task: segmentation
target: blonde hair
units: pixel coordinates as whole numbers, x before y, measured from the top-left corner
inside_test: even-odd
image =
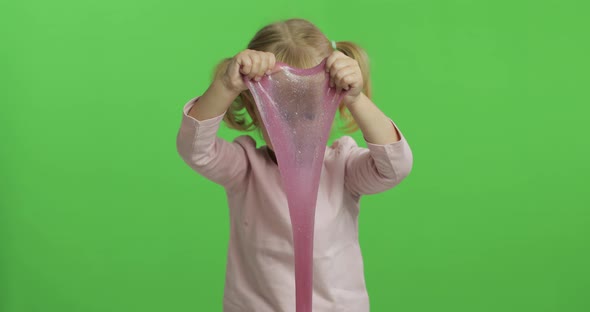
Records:
[[[317,65],[316,60],[329,56],[333,51],[331,41],[313,24],[307,20],[299,18],[295,18],[286,20],[275,22],[264,27],[257,32],[248,45],[248,49],[274,53],[276,61],[288,64],[293,67],[304,68],[309,68]],[[259,128],[261,121],[257,118],[255,102],[250,90],[243,90],[230,106],[223,119],[230,128],[242,131],[249,131]],[[358,45],[349,41],[340,41],[335,43],[337,49],[349,57],[356,60],[360,67],[364,84],[363,93],[371,99],[371,91],[369,69],[369,60],[365,51]],[[338,110],[340,117],[344,122],[342,130],[349,133],[358,130],[358,126],[344,104],[340,103]],[[226,70],[232,58],[225,58],[214,68],[213,78],[221,76]],[[246,118],[244,110],[248,113],[250,120]]]

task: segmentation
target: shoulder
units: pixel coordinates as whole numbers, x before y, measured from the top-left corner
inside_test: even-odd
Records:
[[[254,138],[249,135],[241,135],[233,139],[232,143],[240,147],[249,156],[257,150],[257,144]]]
[[[354,138],[346,135],[339,138],[333,141],[331,145],[327,147],[325,159],[329,161],[330,160],[340,159],[344,160],[350,156],[352,152],[358,151],[360,152],[364,151],[368,152],[369,150],[366,148],[359,146]]]
[[[238,144],[242,146],[245,149],[256,149],[256,141],[249,135],[240,135],[233,140],[233,142]]]
[[[353,137],[349,136],[343,136],[333,141],[333,142],[329,147],[330,150],[340,152],[346,152],[351,150],[360,148],[356,141]]]
[[[251,162],[256,159],[264,159],[265,152],[262,147],[257,147],[257,142],[252,136],[248,135],[240,135],[233,140],[234,144],[238,145],[244,150],[246,155]]]

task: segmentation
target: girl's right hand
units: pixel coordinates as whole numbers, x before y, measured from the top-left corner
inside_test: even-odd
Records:
[[[221,78],[223,85],[230,90],[239,93],[248,89],[247,85],[243,81],[242,75],[247,76],[251,80],[259,81],[263,75],[269,75],[275,71],[276,58],[274,54],[270,52],[259,51],[247,49],[240,52],[231,59],[226,71]]]

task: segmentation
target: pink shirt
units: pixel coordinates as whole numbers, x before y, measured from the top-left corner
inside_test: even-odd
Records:
[[[292,235],[288,206],[277,166],[268,153],[266,145],[257,148],[254,139],[245,134],[229,142],[216,135],[224,114],[210,119],[199,121],[186,114],[199,96],[184,104],[181,125],[177,137],[177,149],[181,157],[194,171],[225,188],[228,202],[230,219],[230,237],[228,249],[223,307],[223,312],[295,312],[295,292]],[[401,131],[392,121],[402,140],[384,145],[366,143],[368,148],[359,147],[351,136],[343,136],[326,149],[319,187],[315,219],[313,295],[313,312],[369,312],[369,300],[365,284],[363,262],[358,237],[359,200],[362,195],[379,193],[392,188],[401,182],[411,171],[413,160],[411,149]]]

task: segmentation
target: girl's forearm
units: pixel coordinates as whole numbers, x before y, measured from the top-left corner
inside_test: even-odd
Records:
[[[401,139],[395,128],[390,120],[365,94],[361,92],[357,99],[352,103],[348,104],[348,107],[352,115],[363,134],[366,141],[370,143],[383,145],[395,142]]]
[[[215,117],[225,113],[231,104],[239,94],[229,90],[218,80],[214,80],[208,88],[195,103],[193,107],[189,110],[188,115],[200,121]]]

